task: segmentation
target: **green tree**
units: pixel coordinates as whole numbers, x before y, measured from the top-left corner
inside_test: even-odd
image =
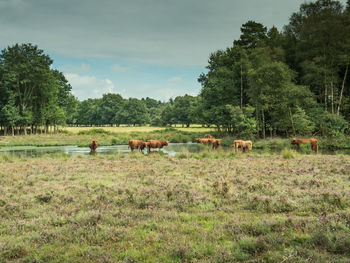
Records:
[[[339,103],[338,95],[339,93],[341,78],[339,74],[340,67],[345,61],[341,62],[340,59],[344,53],[343,46],[344,41],[347,41],[347,30],[345,26],[343,15],[343,7],[339,1],[327,0],[319,0],[314,2],[305,3],[300,6],[300,10],[292,15],[289,24],[285,29],[286,34],[290,40],[288,44],[293,47],[288,51],[295,54],[287,57],[294,57],[294,68],[300,72],[300,84],[308,85],[316,95],[319,102],[322,103],[325,109],[333,113],[335,112],[336,103]]]
[[[13,137],[14,135],[15,127],[20,119],[20,114],[18,106],[15,105],[15,96],[12,94],[11,93],[8,97],[8,101],[6,105],[2,107],[1,111],[0,112],[1,119],[2,119],[5,126],[10,126],[11,127],[12,135]],[[5,135],[7,135],[7,128],[5,127],[4,134]]]
[[[191,116],[193,104],[195,99],[194,97],[186,94],[185,96],[180,96],[176,97],[174,101],[173,112],[175,120],[175,122],[184,125],[186,125],[186,127],[189,127],[192,122],[193,118],[192,114]]]
[[[118,94],[114,94],[108,93],[110,94],[104,94],[98,106],[98,115],[100,119],[101,124],[108,124],[112,126],[115,122],[115,115],[118,110],[122,107],[124,102],[122,96]]]
[[[312,94],[306,87],[295,85],[292,81],[294,77],[294,73],[289,69],[287,65],[281,62],[271,62],[250,71],[248,76],[249,86],[248,94],[251,104],[255,106],[256,118],[258,122],[258,126],[264,139],[266,135],[266,128],[267,124],[277,131],[289,133],[288,132],[293,126],[292,116],[294,107],[302,105],[311,108],[314,106]]]
[[[233,134],[242,138],[249,138],[251,139],[254,135],[256,131],[256,122],[254,118],[254,113],[255,109],[253,107],[249,106],[244,108],[240,108],[239,106],[226,105],[227,108],[230,113],[231,117],[231,121],[233,130]]]
[[[339,137],[343,136],[346,130],[347,128],[348,130],[349,125],[343,117],[335,114],[332,114],[328,112],[325,112],[319,117],[318,122],[319,128],[323,136],[332,137]]]
[[[315,129],[315,125],[313,121],[311,119],[306,113],[305,110],[298,106],[297,105],[295,113],[292,116],[292,121],[294,132],[294,134],[307,135],[308,135],[312,134]]]
[[[26,133],[26,127],[33,119],[32,109],[40,97],[44,103],[46,97],[48,97],[51,90],[47,87],[52,87],[52,77],[50,67],[52,63],[52,59],[36,46],[29,44],[17,44],[2,50],[0,57],[0,64],[2,64],[3,77],[1,82],[15,95],[15,104],[18,105],[20,116],[20,122],[23,126],[25,135]]]
[[[116,114],[115,118],[117,123],[123,124],[134,125],[134,126],[149,123],[149,116],[145,103],[139,100],[134,98],[131,98],[125,102],[121,108]]]
[[[169,102],[164,108],[161,114],[161,117],[162,125],[165,126],[168,124],[171,126],[172,126],[172,124],[176,123],[175,113],[174,108],[174,106]]]
[[[264,25],[251,20],[241,26],[241,33],[242,33],[239,40],[234,41],[234,45],[235,45],[251,49],[251,48],[255,48],[258,46],[259,42],[266,39],[267,28],[263,26]]]

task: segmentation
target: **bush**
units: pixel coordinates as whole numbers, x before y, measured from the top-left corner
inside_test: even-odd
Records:
[[[307,135],[312,134],[315,128],[315,124],[311,121],[309,116],[307,116],[305,112],[302,108],[298,107],[297,108],[296,113],[292,116],[296,133],[300,134],[301,135]]]
[[[175,143],[185,143],[191,141],[191,138],[188,136],[180,134],[176,134],[170,138],[170,142]]]
[[[344,117],[339,115],[328,113],[330,112],[324,112],[321,117],[318,124],[321,132],[323,136],[332,137],[339,137],[343,136],[345,132],[348,128],[348,124]]]
[[[284,148],[282,151],[282,155],[284,159],[293,159],[295,158],[297,154],[294,150],[289,150],[291,149]]]
[[[93,128],[95,129],[82,130],[78,132],[78,135],[111,135],[112,133],[108,131],[101,128]]]

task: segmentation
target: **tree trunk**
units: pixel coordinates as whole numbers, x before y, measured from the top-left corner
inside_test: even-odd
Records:
[[[263,139],[267,138],[266,137],[265,128],[265,122],[264,111],[262,108],[262,125]]]
[[[7,136],[7,126],[4,126],[4,136]]]
[[[324,99],[325,107],[325,111],[327,111],[327,90],[326,77],[326,73],[324,73]]]
[[[289,106],[289,111],[291,122],[292,127],[294,136],[296,136],[296,131],[295,130],[294,123],[291,111],[290,107]]]
[[[12,136],[15,136],[14,130],[15,132],[14,127],[15,126],[11,126],[12,134]]]
[[[27,134],[27,126],[25,125],[23,126],[24,132],[25,137]]]
[[[334,98],[333,100],[334,96],[334,91],[333,82],[333,78],[331,81],[331,111],[333,115],[334,113]]]
[[[346,68],[342,84],[342,88],[341,89],[339,101],[338,105],[337,114],[338,116],[340,113],[340,108],[342,99],[343,93],[344,88],[347,76],[349,63],[346,66]]]
[[[256,125],[257,123],[256,128],[256,134],[258,138],[260,137],[259,124],[260,120],[259,119],[259,112],[257,104],[255,107],[256,111],[255,109],[255,113]]]
[[[241,87],[240,85],[241,91],[240,89],[241,93],[240,91],[241,94],[240,101],[241,110],[243,106],[243,78],[242,67],[242,63],[241,61],[240,69],[241,71],[240,73],[241,77],[240,75],[241,79]]]

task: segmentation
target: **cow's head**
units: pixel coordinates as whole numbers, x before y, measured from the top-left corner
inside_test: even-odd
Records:
[[[164,146],[168,146],[168,141],[163,141],[162,144]]]
[[[291,144],[297,144],[297,140],[298,139],[294,138],[291,140]]]

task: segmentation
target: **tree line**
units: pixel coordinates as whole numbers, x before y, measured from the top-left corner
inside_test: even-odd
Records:
[[[3,49],[0,54],[0,124],[2,133],[6,135],[10,133],[13,135],[21,133],[25,134],[29,133],[43,133],[48,132],[50,126],[56,130],[57,125],[64,125],[71,112],[74,111],[74,103],[75,99],[71,92],[71,87],[62,73],[57,70],[50,68],[53,62],[52,59],[36,46],[31,44],[17,44]]]
[[[67,125],[86,126],[101,126],[108,125],[112,126],[127,125],[133,126],[140,125],[144,125],[148,124],[153,126],[180,125],[188,127],[193,123],[198,123],[195,112],[196,107],[198,104],[198,96],[191,96],[189,95],[179,96],[166,102],[162,102],[148,97],[140,99],[133,98],[125,99],[121,95],[109,93],[102,96],[102,98],[92,99],[88,99],[81,102],[76,101],[76,110],[67,121]]]
[[[329,0],[319,0],[302,4],[298,12],[292,14],[288,23],[280,32],[275,26],[269,29],[262,24],[254,21],[249,21],[242,25],[240,38],[234,41],[231,47],[213,52],[208,59],[207,72],[200,75],[198,80],[202,87],[200,94],[196,96],[185,95],[163,102],[150,98],[137,99],[133,98],[127,99],[118,94],[104,94],[102,98],[79,101],[72,95],[70,85],[61,72],[51,69],[52,59],[37,47],[30,44],[15,45],[2,50],[0,57],[0,125],[3,134],[47,132],[50,126],[55,130],[58,125],[82,125],[87,126],[118,125],[143,125],[147,124],[155,126],[180,125],[188,127],[192,124],[215,125],[219,131],[246,137],[257,136],[263,138],[267,136],[313,135],[328,136],[339,136],[348,131],[350,119],[350,82],[349,78],[350,48],[350,0],[345,7],[339,1]]]
[[[201,75],[198,79],[202,86],[200,96],[202,100],[202,121],[217,125],[217,127],[230,133],[239,134],[244,130],[249,135],[255,134],[264,138],[269,134],[286,135],[286,136],[298,134],[305,135],[339,136],[347,130],[350,119],[350,83],[349,78],[350,46],[350,0],[345,7],[338,1],[328,0],[320,0],[302,4],[298,12],[292,14],[288,25],[280,32],[274,27],[267,29],[263,24],[253,21],[249,21],[242,25],[240,39],[234,41],[232,46],[224,50],[218,50],[210,55],[208,63],[208,73]]]

